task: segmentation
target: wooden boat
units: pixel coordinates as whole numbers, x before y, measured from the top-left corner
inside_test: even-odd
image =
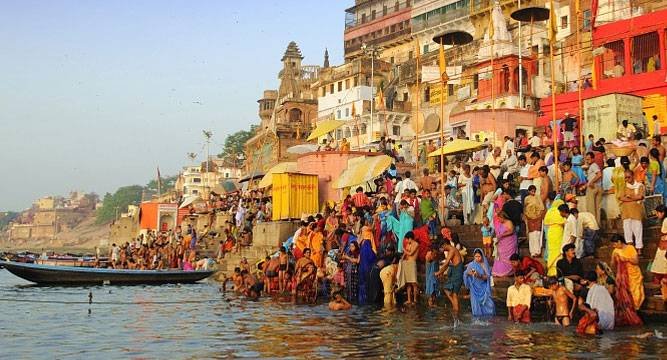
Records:
[[[24,279],[38,284],[51,285],[105,284],[123,284],[128,285],[151,284],[186,283],[193,283],[204,279],[212,275],[216,271],[208,270],[189,271],[175,270],[133,270],[66,266],[58,266],[23,263],[8,261],[0,261],[0,265],[13,274]]]

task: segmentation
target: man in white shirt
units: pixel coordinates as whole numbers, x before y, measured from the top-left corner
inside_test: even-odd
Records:
[[[532,165],[528,164],[525,155],[519,155],[518,160],[519,171],[520,183],[519,190],[521,198],[521,202],[523,203],[525,198],[528,194],[528,189],[530,185],[534,182],[529,178],[529,170]]]
[[[524,283],[524,275],[520,272],[515,275],[515,283],[507,289],[506,305],[508,309],[508,320],[516,322],[527,323],[531,323],[530,312],[532,293],[530,286]]]
[[[506,152],[506,156],[501,165],[501,169],[507,174],[512,174],[516,173],[519,169],[517,156],[511,150],[507,150]]]
[[[599,226],[593,214],[589,212],[580,212],[576,209],[571,209],[571,212],[576,212],[576,216],[578,225],[578,230],[583,241],[583,256],[593,256],[595,253],[596,246],[599,240]]]
[[[403,179],[397,184],[395,189],[396,195],[394,203],[396,204],[396,208],[398,208],[398,204],[400,201],[405,190],[417,190],[417,186],[415,182],[411,178],[411,172],[406,170],[405,174],[405,178]]]
[[[505,136],[504,138],[504,142],[502,152],[503,154],[507,154],[505,157],[509,156],[508,151],[511,153],[515,152],[514,151],[514,143],[510,137],[509,136]]]
[[[581,258],[583,255],[583,243],[581,239],[581,236],[578,231],[578,226],[577,219],[571,211],[567,205],[561,205],[558,209],[562,217],[567,218],[564,227],[561,248],[568,244],[575,244],[575,253],[577,258]]]
[[[538,133],[533,133],[533,135],[529,140],[529,144],[533,150],[536,148],[541,146],[541,138],[536,134]]]
[[[500,171],[500,166],[502,162],[501,149],[500,147],[494,147],[493,152],[488,155],[485,162],[485,165],[488,165],[490,169],[490,173],[495,177],[493,178],[498,178]]]

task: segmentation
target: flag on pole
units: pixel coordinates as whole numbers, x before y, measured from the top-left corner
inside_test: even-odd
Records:
[[[385,110],[384,97],[384,96],[382,88],[380,88],[377,94],[378,100],[376,100],[377,108],[377,109],[381,110]]]
[[[556,18],[554,1],[550,0],[550,13],[548,30],[549,34],[549,40],[553,42],[557,41],[556,40],[557,30]]]
[[[420,58],[421,54],[421,51],[419,42],[417,39],[416,44],[415,54],[416,58]]]
[[[441,42],[439,52],[439,69],[441,77],[442,82],[447,82],[448,78],[446,70],[446,61],[444,51],[444,46]]]
[[[488,32],[489,40],[493,40],[495,33],[493,18],[493,8],[490,12],[489,17]]]
[[[351,111],[351,115],[353,118],[356,117],[356,110],[354,102],[352,104]]]

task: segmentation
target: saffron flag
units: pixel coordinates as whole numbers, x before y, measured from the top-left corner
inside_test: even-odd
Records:
[[[493,40],[494,34],[495,36],[495,31],[493,19],[493,8],[490,12],[489,17],[488,32],[489,40]]]
[[[441,42],[439,52],[439,69],[441,77],[441,81],[445,82],[449,79],[448,78],[446,70],[446,62],[444,50],[444,46]]]
[[[351,111],[351,115],[353,118],[356,117],[356,110],[354,102],[353,101]]]
[[[549,35],[549,39],[552,43],[556,41],[557,30],[556,19],[554,0],[550,0],[550,13],[548,29]]]
[[[419,41],[416,41],[416,47],[415,51],[416,50],[415,54],[416,58],[420,58],[421,54]]]

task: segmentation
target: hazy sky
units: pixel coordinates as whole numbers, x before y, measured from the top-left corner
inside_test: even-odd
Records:
[[[27,207],[38,197],[51,194],[66,194],[72,190],[94,191],[102,195],[124,185],[143,184],[154,178],[158,164],[163,176],[177,173],[187,162],[187,152],[199,152],[204,159],[202,129],[211,129],[214,134],[212,153],[220,149],[226,135],[258,122],[256,101],[266,88],[276,88],[281,56],[290,40],[296,41],[305,57],[304,64],[322,64],[324,48],[328,47],[333,65],[342,62],[344,10],[353,0],[209,1],[101,1],[58,1],[0,0],[0,163],[4,170],[0,182],[0,210],[19,210]]]

